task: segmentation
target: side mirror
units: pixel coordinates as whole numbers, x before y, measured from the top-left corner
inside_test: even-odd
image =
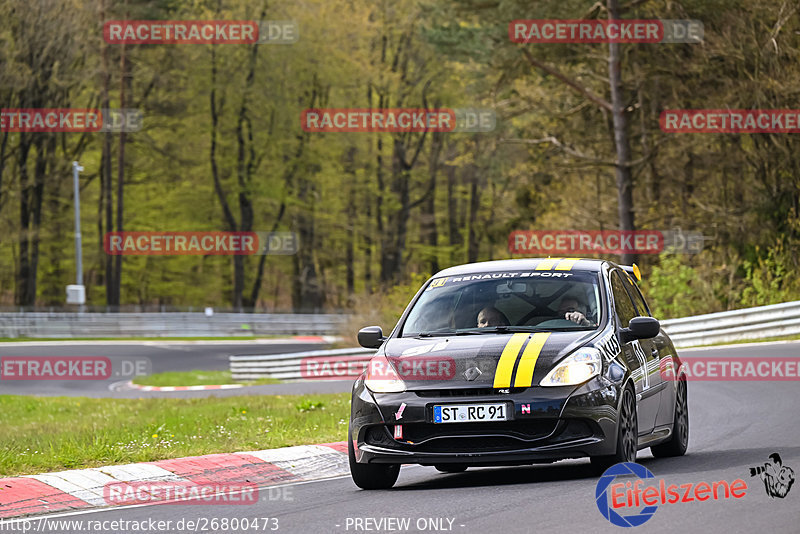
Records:
[[[359,330],[357,337],[359,343],[362,347],[369,348],[379,348],[386,339],[383,335],[382,328],[379,326],[369,326]]]
[[[652,317],[638,316],[631,319],[628,327],[624,328],[620,331],[623,343],[638,339],[645,339],[652,338],[658,335],[660,331],[660,322],[656,319]]]

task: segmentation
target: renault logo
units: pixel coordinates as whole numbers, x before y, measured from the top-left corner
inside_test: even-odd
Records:
[[[478,367],[473,366],[467,369],[462,375],[469,381],[473,381],[477,379],[482,373]]]

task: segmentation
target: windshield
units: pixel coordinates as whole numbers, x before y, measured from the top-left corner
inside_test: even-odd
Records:
[[[508,271],[437,278],[432,281],[414,305],[401,329],[401,337],[507,332],[581,330],[597,329],[599,320],[600,300],[597,274],[586,272],[563,273],[551,272],[514,272]]]

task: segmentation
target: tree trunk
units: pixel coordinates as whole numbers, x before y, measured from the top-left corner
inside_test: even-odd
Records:
[[[429,273],[433,274],[439,271],[438,252],[438,231],[436,221],[436,211],[435,207],[436,195],[436,185],[439,166],[439,159],[443,143],[443,134],[440,132],[435,132],[432,137],[431,152],[429,162],[429,186],[425,201],[422,204],[421,230],[422,240],[429,247],[428,256]]]
[[[467,245],[467,262],[472,263],[477,261],[479,249],[479,237],[476,229],[478,224],[477,218],[480,205],[480,190],[478,186],[479,179],[477,170],[473,165],[469,165],[470,179],[469,227]]]
[[[622,89],[620,58],[620,44],[612,42],[609,46],[608,62],[609,66],[609,81],[611,98],[614,141],[617,159],[615,167],[616,180],[618,193],[618,215],[620,229],[624,231],[635,231],[635,226],[633,206],[633,181],[630,165],[630,150]],[[607,0],[609,20],[619,20],[617,0]],[[627,252],[621,255],[622,264],[629,265],[636,261],[636,254]]]
[[[105,210],[105,232],[111,232],[113,228],[112,197],[112,136],[108,131],[103,134],[101,179],[103,183],[102,189],[105,195],[103,202]],[[117,311],[119,303],[115,298],[115,285],[113,265],[113,259],[104,253],[102,257],[105,264],[106,301],[109,308]],[[109,65],[109,46],[103,39],[102,50],[103,85],[102,92],[102,109],[110,108],[109,99],[110,74]],[[101,24],[105,23],[105,0],[101,4]]]
[[[3,203],[3,176],[5,168],[6,156],[7,145],[9,134],[9,132],[2,132],[2,141],[0,141],[0,211],[2,211]]]
[[[216,45],[211,45],[211,78],[210,105],[211,127],[210,138],[210,149],[209,156],[215,192],[220,203],[223,213],[223,218],[227,229],[232,232],[237,230],[237,224],[229,205],[224,191],[222,186],[217,159],[217,139],[219,127],[219,113],[216,92],[217,76]],[[238,310],[241,306],[241,290],[237,293],[237,289],[235,281],[239,279],[236,270],[236,259],[240,256],[234,256],[234,287],[231,298],[234,308]],[[239,299],[237,303],[237,294]]]
[[[389,280],[397,281],[404,268],[404,256],[410,212],[410,168],[405,163],[405,146],[400,138],[395,138],[394,147],[393,165],[392,192],[396,194],[401,205],[394,213],[392,227],[396,229],[395,240],[390,254],[391,258]]]
[[[304,178],[300,178],[297,197],[300,204],[294,218],[293,227],[297,230],[300,246],[297,252],[293,257],[294,278],[293,283],[293,307],[295,312],[319,312],[324,304],[324,295],[318,275],[314,257],[315,241],[314,199],[315,191],[312,182]]]
[[[293,259],[292,303],[295,311],[316,312],[320,311],[325,301],[325,296],[317,270],[315,252],[316,245],[315,228],[316,189],[314,185],[313,176],[308,175],[317,171],[313,167],[304,169],[303,173],[296,177],[304,148],[308,140],[308,134],[300,135],[301,144],[297,154],[296,164],[287,179],[295,191],[298,204],[294,212],[292,226],[298,234],[299,248]],[[311,90],[307,93],[305,102],[309,108],[326,106],[325,92],[320,84],[316,73],[312,79]]]
[[[463,244],[463,239],[459,217],[459,201],[456,195],[457,179],[457,170],[455,166],[445,166],[445,172],[447,179],[447,207],[448,229],[448,241],[451,249],[450,256],[450,263],[456,263],[459,257],[456,250]]]
[[[124,189],[125,155],[126,133],[123,131],[119,133],[119,150],[118,161],[116,231],[123,232]],[[120,71],[121,75],[120,86],[120,108],[125,110],[127,103],[126,85],[130,84],[126,52],[126,45],[123,43],[120,50],[121,55],[120,62]],[[118,307],[121,303],[121,289],[122,255],[117,255],[113,257],[114,259],[114,267],[113,300]]]
[[[346,233],[345,256],[346,282],[346,287],[348,295],[354,294],[355,288],[355,247],[356,235],[355,228],[358,220],[357,197],[358,186],[356,168],[356,157],[357,149],[354,147],[350,147],[345,155],[344,169],[349,178],[348,179],[349,184],[348,201],[346,212]]]
[[[30,305],[30,299],[28,281],[30,274],[29,252],[30,246],[30,234],[29,229],[31,217],[31,189],[27,163],[31,145],[30,134],[21,133],[18,150],[18,166],[20,181],[20,203],[19,222],[20,226],[19,247],[19,258],[16,276],[15,293],[15,303],[20,306]]]

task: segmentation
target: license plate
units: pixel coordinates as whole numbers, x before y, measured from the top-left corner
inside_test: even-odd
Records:
[[[507,404],[503,403],[496,404],[477,404],[455,405],[434,405],[434,423],[457,423],[472,422],[495,421],[507,421]]]

